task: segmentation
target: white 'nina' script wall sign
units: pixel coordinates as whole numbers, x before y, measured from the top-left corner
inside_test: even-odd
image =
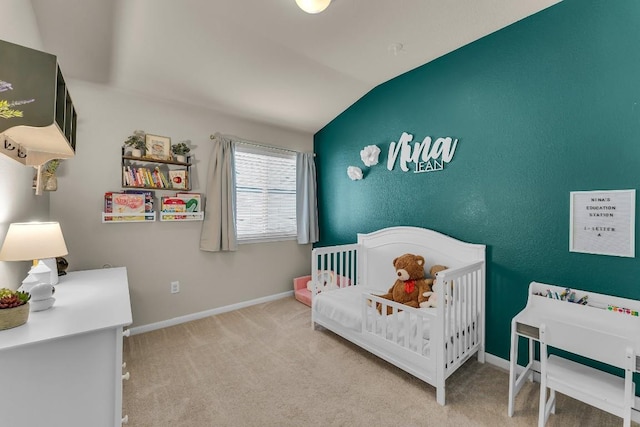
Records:
[[[408,163],[413,163],[413,173],[431,172],[445,169],[443,164],[451,162],[457,148],[458,140],[450,137],[442,137],[436,138],[434,142],[431,137],[427,136],[422,142],[413,142],[413,135],[403,132],[398,142],[392,141],[389,148],[387,163],[387,169],[391,171],[395,166],[399,156],[400,169],[405,172],[409,171]]]

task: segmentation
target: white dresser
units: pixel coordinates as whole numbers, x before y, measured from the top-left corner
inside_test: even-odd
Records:
[[[117,427],[123,423],[122,404],[122,381],[129,376],[123,372],[122,352],[124,327],[132,323],[127,273],[125,267],[73,272],[61,277],[55,293],[56,302],[51,309],[40,312],[31,312],[27,324],[0,332],[0,404],[3,408],[0,425],[16,427]]]

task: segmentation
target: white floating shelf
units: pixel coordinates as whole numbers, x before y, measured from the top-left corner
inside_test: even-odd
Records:
[[[143,222],[154,222],[156,219],[156,212],[138,213],[108,213],[102,212],[102,223],[106,223]]]
[[[171,221],[175,222],[184,221],[202,221],[204,218],[204,212],[169,212],[161,211],[160,214],[160,221]]]

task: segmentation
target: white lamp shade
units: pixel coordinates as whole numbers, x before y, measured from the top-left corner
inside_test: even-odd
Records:
[[[7,261],[19,261],[32,260],[57,257],[67,255],[68,252],[60,226],[58,222],[31,222],[27,223],[11,223],[0,252],[0,260]]]
[[[304,11],[308,13],[313,14],[319,13],[323,11],[328,7],[332,0],[296,0],[297,5]]]

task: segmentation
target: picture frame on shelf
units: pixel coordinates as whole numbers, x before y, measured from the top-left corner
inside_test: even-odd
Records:
[[[146,157],[151,159],[164,160],[171,160],[171,138],[169,137],[162,136],[150,134],[146,134],[145,139],[145,145]]]

